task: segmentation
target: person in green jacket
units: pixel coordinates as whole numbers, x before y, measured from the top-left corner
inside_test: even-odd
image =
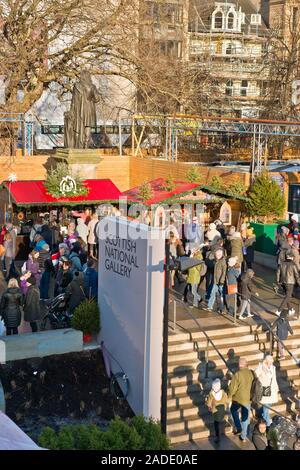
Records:
[[[251,400],[251,391],[254,375],[252,371],[248,369],[247,359],[243,358],[240,358],[239,363],[239,369],[233,376],[229,388],[228,396],[232,403],[231,408],[231,412],[236,429],[235,434],[240,434],[240,439],[243,443],[247,443],[247,435],[249,420],[249,416]],[[241,421],[239,414],[240,409],[241,411]]]
[[[198,307],[199,302],[201,301],[201,297],[199,293],[198,292],[198,288],[201,278],[201,274],[203,267],[202,263],[197,266],[193,267],[188,270],[188,274],[187,283],[191,285],[191,289],[193,296],[193,307]],[[203,259],[200,249],[196,248],[194,248],[191,252],[191,257],[194,258],[201,260]]]

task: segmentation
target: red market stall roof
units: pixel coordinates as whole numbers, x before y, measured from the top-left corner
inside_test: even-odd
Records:
[[[121,195],[121,193],[111,180],[107,179],[100,180],[96,179],[91,179],[83,182],[88,189],[88,194],[70,198],[66,197],[62,197],[58,199],[48,194],[43,181],[18,181],[11,183],[7,181],[3,183],[11,195],[12,201],[17,205],[23,206],[30,205],[65,205],[70,204],[77,205],[86,203],[95,204],[111,201],[117,201]]]
[[[171,191],[167,191],[162,187],[167,184],[165,178],[158,178],[147,183],[150,185],[152,192],[152,198],[146,201],[141,198],[140,195],[141,186],[136,187],[126,191],[122,193],[123,198],[125,195],[129,201],[137,203],[141,203],[148,206],[162,203],[169,199],[191,192],[196,188],[199,188],[199,183],[192,183],[181,181],[173,181],[174,189]]]

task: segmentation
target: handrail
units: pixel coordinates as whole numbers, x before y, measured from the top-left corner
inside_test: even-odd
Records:
[[[212,346],[217,353],[218,355],[224,363],[228,370],[233,374],[235,374],[234,373],[233,369],[229,366],[226,360],[214,343],[203,328],[195,317],[191,312],[189,308],[187,307],[183,301],[177,298],[178,294],[179,293],[170,288],[170,292],[172,296],[176,299],[176,302],[180,303],[188,313],[193,320],[197,325],[200,330],[204,335],[206,339]]]
[[[287,347],[283,342],[277,335],[273,330],[271,325],[258,313],[256,312],[255,314],[260,318],[267,328],[275,340],[280,343],[287,352],[293,359],[295,361],[297,366],[299,367],[300,363],[300,362],[294,355]],[[270,338],[270,341],[272,341],[272,338]]]
[[[207,334],[190,310],[182,300],[178,299],[178,292],[170,288],[169,291],[170,293],[176,301],[181,304],[188,313],[193,320],[197,325],[201,332],[203,333],[207,340],[213,347],[229,371],[233,374],[235,373],[232,368],[228,365],[227,361],[211,339]],[[282,417],[288,420],[293,423],[296,423],[292,419],[271,407],[272,406],[268,405],[269,410],[273,411],[277,415]],[[266,324],[271,333],[277,338],[277,335],[273,333],[270,326],[260,315],[256,313],[256,315],[260,317]],[[284,344],[283,345],[290,355],[296,360],[292,353],[286,348]],[[263,406],[262,402],[257,404],[262,407]],[[184,328],[181,328],[187,331],[189,331]],[[299,363],[297,360],[297,366]],[[277,339],[281,342],[281,340]]]

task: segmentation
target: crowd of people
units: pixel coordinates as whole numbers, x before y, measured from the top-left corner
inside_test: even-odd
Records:
[[[239,318],[241,319],[253,316],[251,309],[251,298],[254,294],[258,297],[253,280],[255,274],[253,269],[256,238],[253,229],[246,223],[242,224],[240,230],[233,226],[226,229],[220,220],[210,224],[208,230],[204,232],[196,216],[183,232],[183,236],[180,238],[177,230],[171,231],[169,236],[170,250],[170,255],[174,258],[186,255],[203,262],[185,272],[178,270],[171,273],[172,288],[181,295],[182,300],[187,301],[189,290],[192,294],[193,302],[192,307],[198,307],[201,302],[203,310],[233,314],[238,307]],[[293,215],[289,227],[279,227],[277,235],[277,256],[278,266],[276,274],[276,283],[274,288],[277,293],[281,288],[284,298],[275,313],[284,320],[287,308],[289,316],[295,315],[295,310],[292,304],[292,298],[295,288],[300,282],[300,263],[299,244],[300,236],[298,219],[297,215]]]
[[[27,259],[19,269],[15,264],[16,246],[16,231],[11,223],[5,224],[2,228],[0,236],[0,251],[2,266],[0,273],[0,319],[4,324],[7,335],[18,334],[18,329],[22,322],[29,322],[32,332],[37,332],[42,315],[41,302],[45,301],[63,293],[68,304],[68,311],[72,314],[78,305],[86,298],[97,298],[98,284],[98,273],[96,268],[97,252],[97,224],[99,220],[97,213],[91,215],[87,211],[83,213],[76,212],[73,219],[69,220],[68,225],[62,227],[55,221],[38,219],[34,221],[30,234],[30,253]]]
[[[246,358],[240,358],[238,370],[233,375],[228,388],[227,393],[222,387],[220,379],[214,379],[211,390],[207,398],[206,404],[213,417],[215,433],[215,442],[220,443],[220,427],[224,420],[226,414],[231,414],[234,425],[234,434],[238,435],[242,444],[247,444],[250,438],[256,450],[268,450],[277,449],[272,432],[276,427],[276,422],[270,418],[270,409],[274,404],[278,402],[278,395],[279,391],[273,357],[267,354],[262,361],[254,371],[249,368]],[[299,446],[299,434],[297,431],[295,435],[290,436],[294,441],[294,450]],[[252,408],[256,417],[254,426],[250,430],[250,412]],[[300,421],[298,415],[295,422],[297,429],[300,429]],[[256,395],[260,389],[260,396]]]

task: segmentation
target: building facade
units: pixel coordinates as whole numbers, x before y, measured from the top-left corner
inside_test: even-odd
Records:
[[[196,63],[201,67],[205,67],[211,75],[213,79],[218,81],[222,100],[221,109],[211,110],[217,114],[241,117],[258,117],[266,94],[268,74],[267,55],[268,28],[263,19],[260,9],[260,3],[256,1],[256,7],[251,1],[245,0],[233,1],[191,0],[189,11],[189,60]]]

